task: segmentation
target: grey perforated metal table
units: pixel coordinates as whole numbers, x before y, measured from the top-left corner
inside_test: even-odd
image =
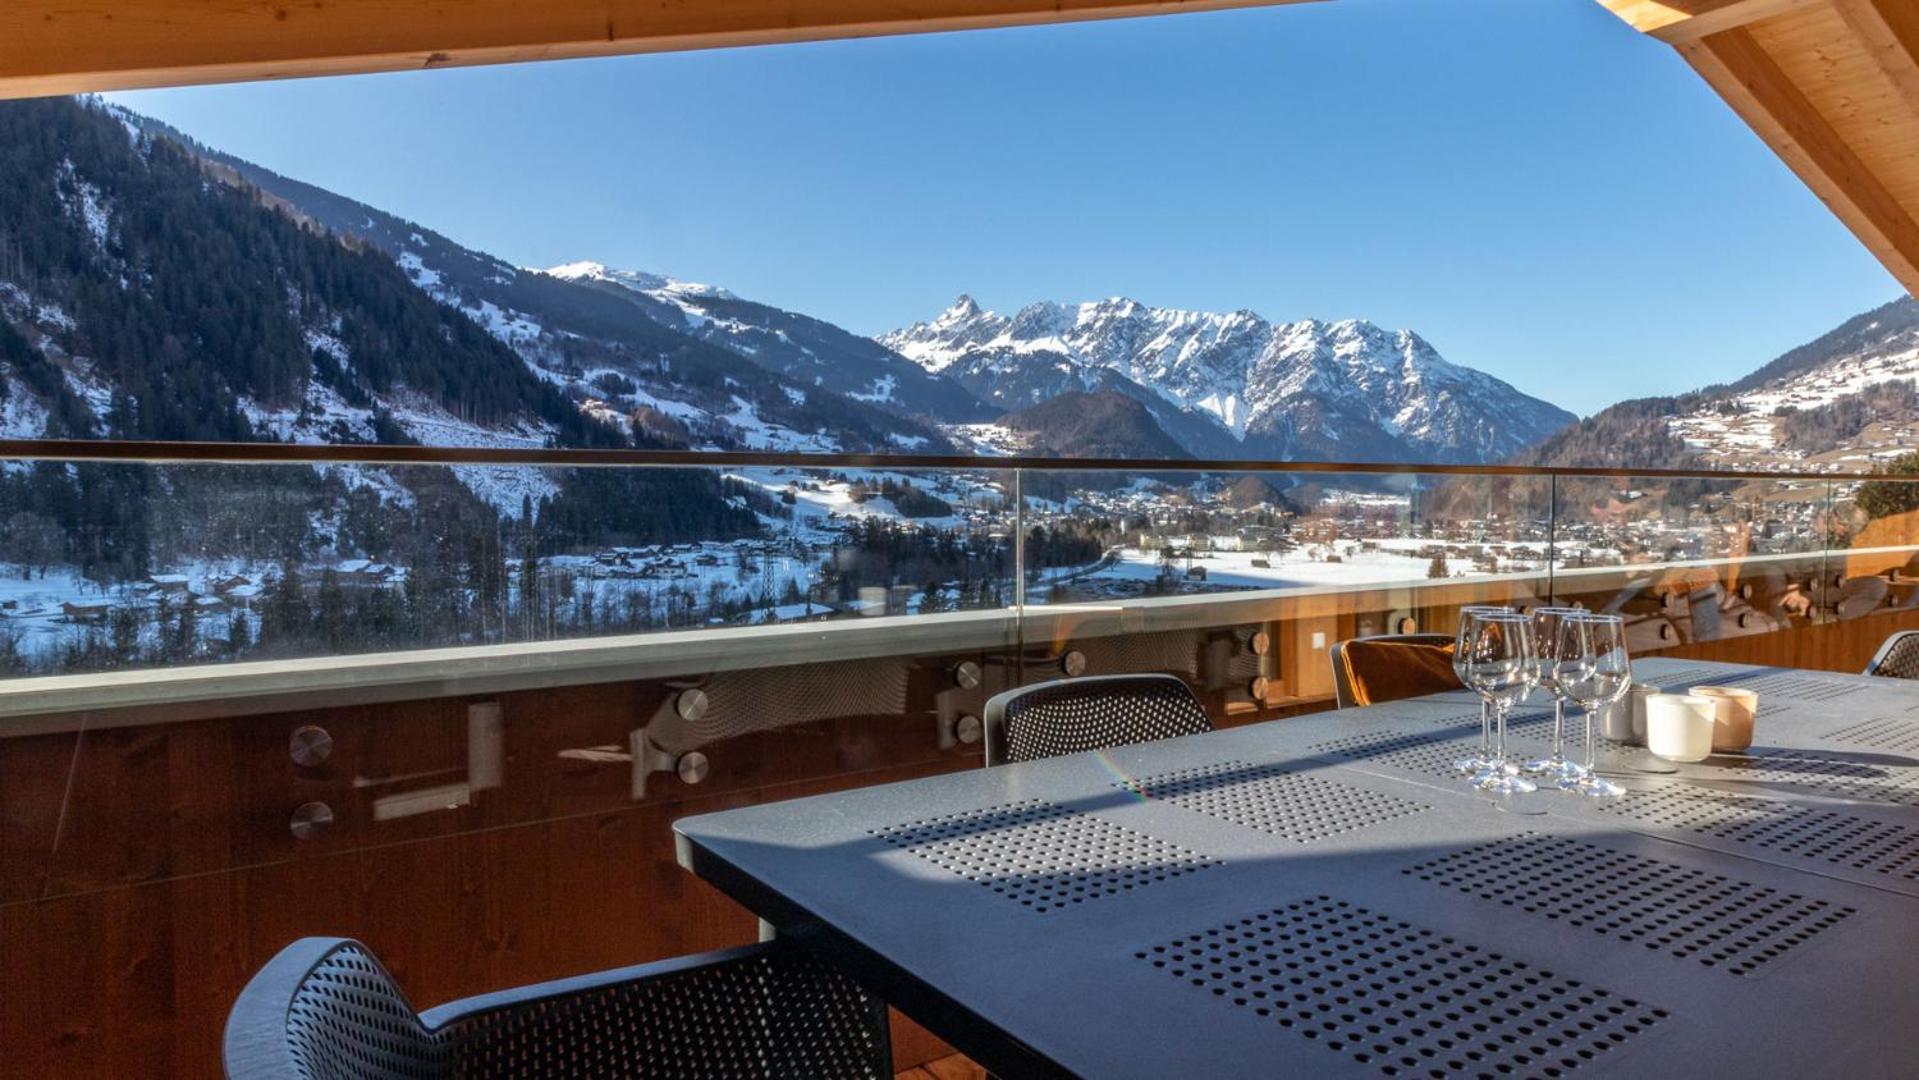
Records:
[[[1395,1076],[1919,1076],[1919,683],[1654,658],[1637,664],[1636,677],[1671,688],[1729,682],[1758,689],[1763,700],[1754,749],[1658,776],[1622,773],[1633,791],[1608,803],[1542,793],[1543,815],[1506,814],[1450,778],[1447,764],[1478,737],[1475,702],[1463,693],[686,818],[676,824],[681,862],[777,927],[813,946],[968,1055],[1004,1077]],[[1522,717],[1521,736],[1537,735],[1545,722]]]

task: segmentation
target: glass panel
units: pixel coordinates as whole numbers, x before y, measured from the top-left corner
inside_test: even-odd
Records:
[[[1343,638],[1393,632],[1449,631],[1458,606],[1491,599],[1524,601],[1544,591],[1550,528],[1547,481],[1542,478],[1444,477],[1413,473],[1165,472],[1142,468],[1103,474],[1027,471],[1029,599],[1023,627],[1029,668],[1100,673],[1159,671],[1182,675],[1210,693],[1215,711],[1229,715],[1281,708],[1317,707],[1331,697],[1330,646]]]
[[[1680,645],[1772,631],[1813,621],[1829,525],[1824,482],[1802,481],[1586,477],[1560,477],[1557,486],[1554,592],[1559,600],[1628,616],[1629,646],[1639,654]]]
[[[0,477],[0,673],[27,676],[562,640],[601,636],[1007,609],[1014,595],[1010,472],[812,469],[263,466],[13,463]]]
[[[1832,483],[1834,558],[1828,569],[1832,612],[1838,619],[1853,619],[1889,611],[1909,613],[1919,608],[1919,481],[1886,479]]]

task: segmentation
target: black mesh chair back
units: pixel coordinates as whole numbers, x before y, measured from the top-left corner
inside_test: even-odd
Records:
[[[308,937],[286,948],[250,981],[228,1017],[224,1053],[228,1076],[250,1080],[414,1080],[460,1078],[645,1076],[683,1080],[892,1077],[886,1006],[848,979],[791,944],[777,941],[477,996],[417,1014],[381,964],[358,941]]]
[[[1184,681],[1171,675],[1147,674],[1063,679],[1008,691],[989,699],[984,710],[986,764],[992,766],[1208,732],[1214,729],[1203,707]]]
[[[1919,630],[1898,631],[1887,638],[1864,671],[1865,675],[1909,679],[1919,679]]]

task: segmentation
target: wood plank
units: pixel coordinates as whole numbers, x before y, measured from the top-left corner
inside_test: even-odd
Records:
[[[324,0],[11,0],[0,7],[0,98],[258,79],[417,69],[1018,25],[1277,5],[1311,0],[540,0],[355,0],[349,4]]]
[[[1754,39],[1893,197],[1910,212],[1919,212],[1919,114],[1838,7],[1824,6],[1757,24],[1750,29]]]
[[[1820,198],[1848,225],[1908,290],[1919,291],[1919,225],[1826,117],[1747,29],[1735,28],[1679,46],[1679,51]]]

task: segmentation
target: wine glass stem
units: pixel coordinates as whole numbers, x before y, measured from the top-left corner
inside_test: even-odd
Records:
[[[1585,767],[1590,773],[1595,767],[1595,758],[1596,740],[1595,736],[1596,722],[1596,709],[1588,708],[1585,712]]]
[[[1495,707],[1496,743],[1494,754],[1494,759],[1503,766],[1507,759],[1506,746],[1506,727],[1508,707],[1507,702],[1501,701]]]
[[[1551,759],[1556,763],[1564,760],[1564,700],[1555,693],[1553,702],[1554,708],[1554,721]]]
[[[1482,735],[1481,746],[1481,755],[1482,759],[1490,758],[1492,746],[1492,704],[1490,699],[1482,697],[1481,704]]]

